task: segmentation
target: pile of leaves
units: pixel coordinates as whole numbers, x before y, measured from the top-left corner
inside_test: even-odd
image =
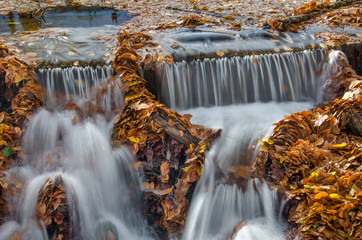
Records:
[[[332,81],[342,83],[334,90],[336,98],[326,105],[314,108],[310,110],[292,114],[277,123],[273,133],[269,138],[264,139],[256,162],[253,167],[254,174],[265,179],[285,194],[288,207],[286,216],[291,226],[289,239],[362,239],[362,233],[362,100],[362,77],[355,74],[350,67],[346,66],[334,74]]]
[[[298,9],[294,11],[294,15],[299,15],[314,12],[318,12],[321,10],[326,8],[330,6],[331,3],[330,0],[327,0],[320,3],[318,3],[314,0],[313,0],[309,3],[306,3]]]
[[[151,44],[149,35],[139,33],[133,34],[125,32],[118,37],[119,44],[115,60],[114,69],[124,85],[128,86],[125,95],[125,106],[122,113],[114,123],[113,137],[118,140],[130,146],[137,158],[136,168],[143,172],[145,190],[144,201],[145,206],[144,213],[149,223],[161,229],[164,234],[176,234],[181,233],[185,222],[186,214],[194,188],[200,176],[205,157],[205,152],[209,147],[212,141],[219,135],[221,131],[216,131],[199,126],[190,124],[191,115],[182,115],[168,109],[162,104],[158,103],[145,86],[146,81],[137,75],[138,65],[138,55],[135,49],[144,46]]]
[[[32,66],[26,62],[16,57],[4,46],[0,46],[0,91],[1,95],[0,122],[0,219],[4,220],[12,206],[7,203],[7,197],[20,193],[22,185],[17,182],[13,182],[6,178],[4,173],[10,166],[21,164],[21,158],[19,153],[21,152],[20,142],[25,128],[25,123],[31,116],[42,104],[41,100],[43,92],[41,88],[34,81],[35,74]]]
[[[37,216],[42,222],[45,225],[48,232],[49,236],[53,236],[54,231],[55,232],[58,240],[65,239],[71,239],[75,237],[72,236],[74,223],[80,221],[75,221],[75,219],[71,219],[70,213],[69,204],[67,200],[68,197],[64,185],[63,181],[60,176],[53,179],[48,178],[44,183],[38,195],[38,199],[36,213]]]

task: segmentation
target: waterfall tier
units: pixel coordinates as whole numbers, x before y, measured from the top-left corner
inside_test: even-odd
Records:
[[[158,70],[161,77],[158,82],[159,94],[159,99],[172,108],[179,108],[184,109],[192,107],[205,106],[217,106],[241,103],[247,103],[259,101],[263,102],[274,101],[278,102],[285,101],[300,101],[309,100],[315,98],[318,91],[320,82],[318,80],[317,73],[321,63],[325,56],[325,50],[305,50],[305,51],[293,53],[269,54],[250,56],[226,58],[197,60],[189,62],[175,62],[170,65],[163,63]]]

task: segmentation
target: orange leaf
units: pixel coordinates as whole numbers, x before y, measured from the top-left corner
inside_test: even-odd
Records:
[[[43,203],[38,207],[38,211],[41,217],[43,217],[46,213],[47,208],[45,203]]]
[[[217,51],[216,53],[219,57],[223,57],[224,56],[224,52],[220,51]]]
[[[160,167],[162,177],[163,176],[164,176],[168,174],[169,172],[169,163],[167,162],[163,162]]]
[[[362,191],[358,193],[356,195],[357,198],[362,198]]]
[[[327,192],[322,191],[318,193],[314,196],[315,201],[316,200],[318,200],[329,196]]]

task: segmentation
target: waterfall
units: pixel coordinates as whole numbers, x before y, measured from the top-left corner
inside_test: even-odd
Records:
[[[44,211],[39,206],[44,196],[51,202],[45,207],[50,208],[57,206],[56,197],[48,193],[57,186],[53,182],[60,184],[65,193],[60,200],[65,202],[61,213],[64,218],[69,218],[70,232],[67,238],[76,239],[100,239],[109,233],[116,239],[152,239],[153,233],[148,227],[139,209],[142,203],[141,198],[141,184],[138,174],[132,167],[134,163],[134,157],[127,148],[112,149],[110,135],[112,123],[98,114],[80,117],[76,110],[63,110],[59,105],[64,104],[57,93],[61,92],[68,101],[76,97],[74,105],[80,101],[92,101],[96,93],[114,75],[111,66],[93,68],[89,67],[82,68],[78,67],[67,68],[43,69],[39,70],[39,79],[47,89],[46,105],[59,104],[55,107],[39,109],[33,116],[27,127],[24,137],[22,149],[25,156],[22,166],[14,167],[6,172],[7,179],[16,179],[24,185],[20,196],[9,197],[11,202],[15,202],[16,208],[11,214],[12,219],[0,227],[0,239],[7,239],[14,234],[19,234],[25,239],[44,240],[53,239],[56,233],[46,227],[56,223],[51,218],[47,220],[39,220],[39,212]],[[85,104],[79,104],[78,108],[83,108]]]
[[[193,114],[192,122],[213,128],[223,128],[222,134],[207,154],[201,177],[195,188],[182,239],[186,240],[203,239],[221,240],[228,239],[283,239],[286,226],[282,218],[283,203],[276,192],[258,180],[249,178],[249,171],[259,148],[258,140],[263,138],[272,131],[272,124],[290,113],[307,109],[313,106],[313,100],[322,100],[321,91],[339,54],[332,51],[326,62],[323,50],[301,52],[200,60],[160,65],[159,72],[160,99],[173,108],[181,108],[183,113]],[[55,239],[57,224],[62,224],[62,218],[41,219],[51,207],[55,212],[62,203],[61,217],[67,218],[67,239],[157,239],[155,232],[145,221],[140,210],[142,199],[141,183],[138,174],[133,169],[134,157],[126,147],[112,148],[110,136],[113,113],[122,106],[121,81],[113,76],[113,70],[109,66],[42,69],[38,70],[38,80],[47,90],[45,108],[37,110],[28,124],[23,139],[23,164],[12,168],[5,172],[8,182],[15,180],[21,187],[21,193],[7,196],[14,208],[8,221],[0,227],[0,240],[19,236],[24,239],[37,240]],[[90,103],[101,108],[91,114],[86,109]],[[233,182],[231,174],[239,174],[238,182]],[[61,197],[52,193],[56,188],[60,189]],[[63,106],[69,103],[73,104],[70,109]],[[240,173],[234,169],[242,169]]]
[[[289,53],[278,55],[267,55],[255,56],[257,65],[251,56],[240,58],[209,60],[177,63],[170,66],[164,66],[164,74],[169,77],[161,79],[167,87],[162,93],[169,96],[170,106],[179,108],[194,107],[180,111],[193,115],[191,122],[213,128],[222,128],[222,134],[207,155],[201,177],[196,187],[188,213],[183,240],[202,239],[222,240],[226,239],[241,240],[284,239],[284,233],[286,226],[282,218],[283,203],[276,192],[258,180],[249,178],[250,170],[260,146],[258,140],[266,137],[273,129],[273,123],[278,121],[286,115],[311,108],[316,100],[322,99],[321,90],[331,73],[332,68],[337,67],[336,60],[340,52],[331,52],[323,63],[323,52],[305,51],[301,53]],[[232,178],[235,173],[238,178],[237,182]]]
[[[273,102],[263,103],[242,104],[225,106],[205,107],[184,110],[180,113],[188,113],[193,115],[192,122],[196,124],[203,124],[209,127],[222,128],[222,134],[207,155],[201,177],[197,185],[187,217],[183,240],[202,239],[212,239],[216,240],[227,239],[283,239],[285,226],[281,217],[282,203],[275,191],[270,190],[266,184],[261,184],[258,179],[248,179],[248,175],[259,147],[258,140],[263,138],[272,131],[272,124],[292,112],[308,109],[312,106],[312,102],[285,102],[277,103]],[[244,170],[244,181],[239,180],[240,187],[229,181],[230,174],[233,168],[239,168]],[[235,231],[238,225],[243,226],[239,231]]]
[[[177,108],[184,109],[192,107],[205,106],[218,106],[241,103],[276,101],[274,102],[289,101],[303,101],[315,98],[319,84],[316,74],[325,56],[325,50],[305,50],[301,52],[289,52],[278,54],[265,54],[252,56],[212,59],[194,60],[190,62],[185,61],[172,63],[171,65],[164,63],[158,69],[160,77],[158,82],[159,94],[159,99],[172,108]]]
[[[56,100],[56,96],[54,96],[55,91],[59,91],[64,92],[68,101],[74,94],[82,98],[90,98],[92,95],[92,88],[100,88],[108,79],[114,75],[113,67],[109,66],[101,66],[91,67],[78,67],[58,68],[38,69],[38,80],[41,84],[47,88],[47,96],[49,100],[53,102]]]

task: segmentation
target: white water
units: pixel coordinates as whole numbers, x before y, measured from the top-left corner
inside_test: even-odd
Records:
[[[151,239],[154,232],[148,228],[140,211],[141,199],[141,186],[139,176],[132,168],[134,161],[134,156],[124,147],[114,151],[111,146],[110,141],[112,122],[108,122],[100,115],[91,116],[80,118],[75,111],[65,110],[53,110],[41,109],[36,112],[27,127],[22,146],[25,156],[24,165],[10,169],[7,173],[8,179],[16,179],[24,184],[21,196],[10,199],[17,207],[16,211],[11,213],[11,220],[0,227],[0,239],[7,239],[14,234],[20,233],[23,239],[46,240],[53,237],[48,235],[42,222],[37,219],[36,215],[39,193],[47,184],[51,180],[57,180],[63,183],[66,190],[69,215],[73,224],[72,239],[99,239],[99,235],[111,231],[117,239]],[[52,109],[62,109],[59,105],[64,104],[56,98],[55,90],[63,90],[67,99],[73,99],[77,102],[90,101],[95,93],[91,91],[91,87],[95,90],[102,86],[110,76],[112,69],[105,67],[96,69],[82,68],[44,70],[40,72],[46,75],[47,91],[47,100]],[[76,85],[73,73],[77,73],[78,82],[84,81],[84,85]],[[61,81],[61,88],[54,83]],[[103,107],[110,108],[106,103]]]
[[[273,128],[272,124],[282,119],[291,113],[309,109],[316,103],[310,100],[322,100],[322,89],[335,67],[339,52],[333,52],[328,55],[324,64],[320,63],[313,58],[320,53],[305,51],[295,56],[290,53],[282,55],[273,56],[267,55],[257,57],[258,65],[251,63],[251,59],[237,59],[243,63],[243,67],[230,67],[235,60],[213,60],[217,67],[212,68],[215,72],[202,70],[202,66],[206,66],[210,59],[203,62],[192,63],[185,68],[186,63],[181,63],[177,66],[173,65],[174,75],[170,74],[170,69],[166,69],[165,74],[169,77],[164,79],[169,87],[163,94],[173,96],[170,106],[182,108],[190,106],[203,106],[233,104],[228,106],[202,107],[188,109],[181,112],[193,115],[192,122],[213,128],[222,128],[221,137],[207,155],[201,178],[197,185],[188,213],[183,240],[204,239],[222,240],[226,239],[243,240],[284,239],[286,225],[281,217],[284,203],[278,198],[276,191],[270,190],[267,186],[260,183],[258,179],[249,179],[245,189],[228,183],[228,170],[232,167],[242,166],[249,170],[255,159],[259,145],[257,141],[269,135]],[[208,83],[215,86],[214,81],[218,83],[217,91],[226,91],[226,93],[206,90],[198,86],[188,88],[187,82],[191,79],[198,84],[203,82],[205,87]],[[194,97],[210,95],[205,101],[195,101]],[[235,102],[249,102],[249,95],[253,96],[252,100],[257,102],[246,104],[235,104]],[[201,67],[201,71],[193,72],[192,64]],[[262,84],[265,79],[271,82],[268,89]],[[236,82],[244,82],[240,89],[232,85]],[[268,96],[265,100],[274,102],[261,103],[264,93]],[[277,72],[263,78],[265,72]],[[253,91],[263,86],[265,92]],[[284,88],[285,92],[277,92],[278,86]],[[253,87],[249,88],[245,84],[246,79]],[[180,94],[174,93],[179,85]],[[230,77],[236,71],[239,75]],[[297,102],[307,98],[310,101]],[[268,59],[274,59],[266,65]],[[285,89],[286,80],[289,86]]]
[[[184,109],[192,107],[205,106],[218,106],[241,103],[277,101],[301,101],[313,99],[316,93],[319,89],[319,80],[316,74],[323,59],[325,54],[325,50],[305,50],[305,51],[293,53],[289,52],[278,54],[267,54],[252,56],[212,59],[196,60],[189,62],[176,62],[169,65],[164,62],[158,70],[160,75],[158,87],[160,96],[159,97],[164,103],[172,108],[179,108]]]
[[[110,66],[98,66],[94,68],[92,67],[77,67],[59,68],[43,69],[39,69],[38,74],[38,78],[40,83],[47,88],[47,102],[55,103],[56,99],[55,91],[59,91],[63,92],[66,96],[66,100],[70,100],[75,94],[81,98],[89,99],[94,95],[94,91],[99,88],[106,83],[106,81],[114,75],[113,68]]]
[[[233,239],[283,239],[284,224],[278,212],[282,205],[275,191],[271,191],[266,185],[262,185],[257,179],[250,179],[245,192],[237,186],[225,184],[225,178],[220,179],[216,175],[217,170],[227,175],[229,167],[243,165],[249,167],[258,149],[256,142],[268,134],[273,128],[272,124],[290,113],[307,109],[312,106],[312,102],[284,102],[280,103],[270,102],[268,103],[259,103],[232,105],[223,107],[199,108],[185,110],[181,113],[189,113],[193,115],[192,122],[196,124],[202,124],[209,127],[222,129],[222,136],[208,153],[202,175],[194,194],[191,207],[189,210],[183,239],[187,240],[198,239],[224,239],[231,234],[237,223],[245,221],[246,225],[238,232],[234,234]]]
[[[15,178],[24,184],[21,197],[9,200],[19,207],[11,214],[11,219],[0,227],[0,239],[6,239],[19,231],[24,239],[45,240],[51,238],[36,217],[36,208],[39,194],[48,180],[62,180],[66,189],[70,216],[77,220],[74,224],[73,239],[96,239],[100,231],[111,231],[119,239],[155,239],[154,233],[147,225],[138,209],[141,191],[139,178],[130,168],[134,160],[128,150],[123,148],[113,152],[110,142],[111,121],[100,115],[79,119],[75,111],[53,110],[40,109],[33,117],[27,128],[22,147],[26,156],[23,166],[10,169],[7,173],[8,179]],[[248,180],[248,185],[244,191],[235,185],[227,184],[227,173],[231,166],[250,166],[257,150],[256,142],[272,130],[272,124],[290,113],[310,108],[313,102],[276,102],[290,99],[288,95],[277,93],[280,98],[268,103],[260,102],[219,107],[189,109],[184,111],[193,115],[192,122],[210,127],[224,129],[221,138],[214,144],[207,157],[201,178],[196,188],[188,214],[185,231],[182,238],[186,240],[203,239],[283,239],[284,224],[280,216],[282,206],[275,191],[270,190],[256,179]],[[109,75],[104,75],[108,68],[103,68],[98,72],[93,69],[73,68],[67,69],[41,70],[48,90],[47,103],[53,109],[59,109],[64,100],[75,100],[81,109],[87,101],[94,101],[94,92],[107,82]],[[301,100],[305,98],[299,92],[304,82],[295,83],[282,74],[299,79],[285,67],[271,82],[281,82],[279,78],[288,79],[288,92],[294,93],[291,100]],[[242,89],[235,95],[235,87],[229,88],[230,92],[222,93],[222,96],[237,95],[241,99],[250,91],[254,91],[255,102],[263,97],[256,92],[260,75],[252,75],[248,82],[253,84],[253,88]],[[104,109],[112,110],[111,97],[119,101],[123,99],[117,91],[107,91],[101,104]],[[223,76],[218,73],[211,81],[227,85]],[[185,104],[179,107],[198,105],[187,101],[192,94],[185,93]],[[274,96],[277,86],[265,90],[267,95]],[[306,72],[299,71],[299,73],[313,76],[313,81],[317,79],[309,70],[318,68],[314,66]],[[266,65],[267,70],[280,69],[280,65]],[[238,64],[231,69],[237,72],[244,72]],[[55,90],[63,91],[63,98],[58,99]],[[208,94],[210,90],[198,89],[199,94]],[[206,102],[206,106],[215,105],[215,101]],[[235,230],[236,225],[245,224],[240,229]],[[304,90],[315,93],[314,88]],[[305,60],[302,56],[298,64]],[[315,83],[306,86],[316,87]],[[286,61],[282,59],[274,64]],[[76,71],[78,77],[72,77]],[[329,74],[320,74],[323,78]],[[93,77],[93,71],[98,73]],[[333,64],[332,57],[329,62]],[[222,105],[229,103],[225,101]]]

